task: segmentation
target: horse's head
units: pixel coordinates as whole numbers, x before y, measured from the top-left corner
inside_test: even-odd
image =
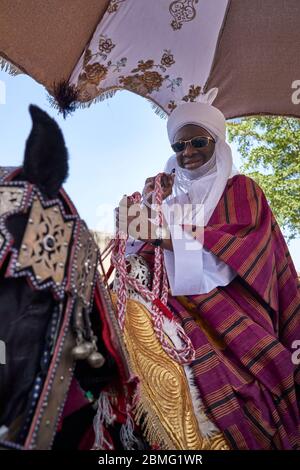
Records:
[[[23,166],[23,175],[24,179],[36,185],[40,190],[44,194],[51,198],[55,198],[58,194],[60,188],[67,178],[68,174],[68,153],[62,132],[55,120],[51,118],[48,114],[36,106],[30,105],[29,109],[32,120],[32,128],[26,144]]]

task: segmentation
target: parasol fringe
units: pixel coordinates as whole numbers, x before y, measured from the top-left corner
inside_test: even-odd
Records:
[[[23,73],[20,69],[2,57],[0,55],[0,70],[6,72],[11,75],[14,76],[16,76]]]
[[[112,89],[103,91],[99,95],[94,98],[90,100],[85,102],[79,101],[79,92],[75,85],[70,85],[67,81],[63,81],[57,84],[54,84],[53,89],[53,95],[48,94],[48,101],[52,107],[62,113],[64,118],[73,113],[75,110],[88,108],[92,105],[113,97],[119,89]]]
[[[53,96],[49,94],[48,97],[48,101],[52,107],[62,113],[65,119],[68,115],[74,112],[77,108],[78,92],[75,86],[70,84],[66,81],[62,81],[53,85]]]
[[[77,102],[77,108],[79,108],[83,109],[88,108],[93,104],[100,103],[98,102],[103,102],[104,100],[112,98],[119,90],[118,89],[114,89],[112,90],[108,90],[100,93],[98,96],[87,102]]]
[[[150,102],[151,106],[155,113],[157,115],[161,118],[163,119],[167,119],[168,117],[168,115],[164,109],[157,104],[153,103],[153,101],[147,100]]]
[[[96,104],[110,98],[114,97],[117,91],[123,89],[116,87],[102,91],[94,98],[87,101],[80,101],[79,96],[79,91],[74,84],[70,85],[67,81],[63,81],[53,85],[53,95],[48,94],[48,100],[51,106],[56,109],[61,113],[62,113],[64,118],[73,113],[77,109],[82,109],[89,108],[92,104]],[[165,120],[168,116],[167,112],[159,105],[149,99],[150,104],[156,115]]]

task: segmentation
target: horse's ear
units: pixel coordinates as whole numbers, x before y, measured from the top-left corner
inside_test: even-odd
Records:
[[[68,153],[63,136],[62,132],[55,120],[37,106],[30,105],[29,110],[32,120],[33,125],[26,143],[23,167],[24,178],[30,182],[37,185],[41,191],[49,197],[56,197],[61,187],[68,175]]]

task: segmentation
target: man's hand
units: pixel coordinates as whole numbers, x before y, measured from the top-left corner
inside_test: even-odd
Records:
[[[174,182],[175,174],[176,173],[166,174],[168,173],[163,173],[161,179],[162,192],[163,200],[167,197],[172,194],[172,190]],[[150,177],[146,179],[145,184],[143,191],[143,194],[146,198],[149,204],[153,203],[153,194],[155,182],[155,177]]]
[[[148,217],[149,217],[149,209],[144,206],[142,207],[138,204],[131,202],[127,196],[123,196],[119,204],[119,207],[115,209],[117,230],[119,229],[124,233],[128,234],[135,239],[147,242],[153,242],[157,237],[156,232],[157,226],[152,224]],[[168,250],[173,250],[171,237],[169,237],[163,241],[161,247]]]
[[[143,207],[136,203],[130,201],[130,200],[125,194],[119,203],[119,207],[115,209],[116,213],[116,225],[118,230],[119,228],[122,232],[126,233],[136,239],[148,239],[150,236],[149,229],[148,212],[147,208]]]

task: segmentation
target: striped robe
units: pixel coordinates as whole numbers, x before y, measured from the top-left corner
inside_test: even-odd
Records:
[[[204,246],[232,268],[238,275],[228,286],[215,288],[210,293],[185,297],[169,297],[169,306],[180,319],[196,350],[196,358],[192,364],[196,383],[209,416],[223,432],[232,449],[300,449],[300,415],[296,397],[300,379],[300,366],[292,362],[293,342],[300,339],[300,297],[297,275],[286,244],[262,190],[251,178],[238,174],[229,180],[222,196],[204,232]]]

